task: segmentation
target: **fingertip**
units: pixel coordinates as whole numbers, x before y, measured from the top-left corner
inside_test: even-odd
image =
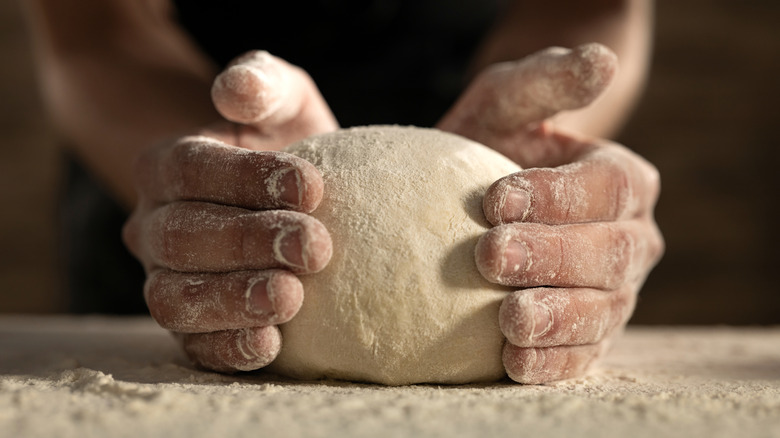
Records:
[[[616,69],[618,64],[618,58],[616,53],[603,44],[593,42],[581,45],[576,47],[571,51],[572,55],[582,59],[584,61],[593,64],[603,63],[611,68]]]
[[[273,272],[269,277],[265,286],[267,299],[271,304],[275,312],[274,324],[280,324],[289,321],[295,316],[302,306],[304,295],[303,287],[299,279],[293,274],[287,271],[279,270]]]
[[[242,124],[278,125],[288,121],[297,115],[303,102],[302,83],[302,76],[299,69],[264,51],[252,51],[236,59],[215,79],[211,92],[213,101],[218,111],[228,120]]]
[[[596,98],[609,86],[617,72],[619,64],[617,55],[611,50],[602,44],[596,43],[591,43],[576,47],[572,51],[571,56],[575,58],[576,62],[573,71],[575,75],[583,82],[579,89],[582,93],[583,100],[588,103]]]
[[[332,256],[333,251],[332,242],[329,232],[322,223],[316,221],[317,225],[311,228],[304,246],[304,256],[307,261],[308,272],[313,273],[321,271],[329,262]]]
[[[269,117],[280,105],[279,87],[274,86],[275,79],[261,68],[242,64],[238,64],[230,67],[218,76],[215,80],[211,91],[212,99],[216,108],[222,116],[231,121],[244,124],[257,123]]]
[[[180,139],[166,151],[154,167],[159,175],[148,191],[157,190],[153,194],[155,199],[167,202],[184,201],[201,201],[256,210],[285,209],[310,213],[320,204],[324,189],[321,174],[312,164],[301,158],[284,152],[268,151],[249,151],[206,136],[193,136]]]
[[[278,180],[276,189],[278,192],[277,197],[284,203],[297,207],[303,207],[303,194],[305,186],[303,185],[302,176],[300,170],[293,167],[294,168],[280,169],[278,176]]]
[[[332,255],[332,242],[329,233],[323,224],[311,216],[302,216],[298,222],[282,227],[274,239],[273,246],[273,253],[276,260],[283,265],[297,273],[305,274],[319,272],[328,264]]]
[[[311,163],[299,158],[285,154],[277,156],[280,166],[266,178],[265,183],[269,196],[274,199],[268,201],[270,207],[279,206],[306,213],[310,213],[316,209],[321,201],[324,191],[324,184],[320,173]]]
[[[296,184],[290,187],[296,187],[297,195],[294,191],[287,195],[297,199],[300,211],[307,213],[313,212],[319,205],[322,199],[324,191],[324,183],[322,179],[322,175],[316,167],[303,159],[299,159],[300,161],[296,167],[296,173],[287,177],[288,179],[284,184]]]
[[[500,273],[500,263],[497,255],[500,251],[497,244],[496,232],[495,228],[490,230],[479,238],[475,247],[475,260],[477,268],[481,275],[487,280],[491,282],[496,283]]]
[[[504,201],[503,193],[505,184],[504,178],[493,183],[487,190],[483,198],[483,212],[487,221],[494,226],[502,223],[501,212],[501,208]]]
[[[507,342],[503,348],[502,360],[508,376],[516,382],[526,384],[541,384],[578,377],[585,375],[603,351],[606,344],[598,344],[578,346],[563,346],[543,348],[527,348],[519,347]]]
[[[281,333],[276,326],[268,326],[215,332],[194,334],[185,334],[181,336],[185,352],[192,361],[201,367],[220,372],[252,371],[264,367],[273,361],[281,349],[282,340]]]
[[[483,199],[483,211],[487,220],[494,226],[514,222],[519,222],[524,220],[528,216],[531,206],[531,193],[529,189],[530,185],[528,181],[517,174],[514,174],[499,180],[492,184],[487,190]]]
[[[551,331],[554,321],[554,315],[551,309],[542,302],[536,301],[534,293],[521,290],[507,296],[501,304],[499,312],[499,325],[508,342],[516,346],[529,347],[534,346],[538,339]]]
[[[541,67],[539,71],[543,76],[539,77],[541,86],[534,88],[535,98],[540,102],[546,102],[557,111],[578,109],[587,106],[603,93],[612,81],[617,71],[618,66],[617,57],[610,49],[600,43],[589,43],[570,49],[556,47],[545,50],[530,59],[537,59]]]
[[[504,227],[496,227],[489,230],[481,236],[476,245],[475,250],[475,260],[478,270],[485,279],[492,283],[503,284],[506,279],[507,263],[508,261],[505,253],[512,242],[512,234]],[[510,268],[510,270],[514,268],[514,262]]]
[[[246,193],[255,192],[253,204],[262,209],[272,209],[281,208],[306,213],[311,213],[320,205],[324,191],[324,185],[321,174],[315,166],[302,158],[283,152],[257,152],[256,160],[247,171],[248,174],[267,172],[261,184],[255,186],[256,190],[247,190]]]
[[[526,276],[530,267],[534,264],[532,251],[519,235],[517,227],[511,224],[494,227],[489,230],[478,240],[475,250],[475,260],[478,270],[485,279],[492,283],[510,286],[522,286],[526,284]]]
[[[544,363],[544,356],[540,357],[538,349],[530,348],[522,348],[507,342],[504,346],[502,357],[502,361],[509,378],[519,383],[526,384],[541,384],[546,382],[550,379],[543,375]],[[537,362],[541,362],[540,366],[537,366]]]
[[[265,271],[256,277],[250,279],[244,297],[247,320],[256,324],[269,325],[281,324],[290,320],[300,308],[303,296],[301,284],[293,274],[287,271],[279,270]]]
[[[307,227],[307,233],[303,248],[304,258],[307,262],[307,271],[313,273],[321,271],[328,263],[332,256],[332,241],[329,232],[322,223],[311,217],[313,223],[311,227]]]
[[[522,310],[523,306],[520,302],[529,300],[523,294],[513,293],[504,298],[499,309],[499,327],[509,343],[515,345],[519,345],[531,336],[520,334],[522,328],[526,326],[525,321],[525,315]]]

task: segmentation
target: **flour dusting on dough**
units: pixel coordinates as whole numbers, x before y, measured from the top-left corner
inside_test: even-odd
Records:
[[[297,317],[281,326],[285,346],[270,368],[281,374],[306,379],[326,377],[396,384],[431,382],[457,383],[495,380],[505,375],[500,355],[504,340],[498,325],[498,307],[510,289],[489,283],[477,271],[474,256],[476,241],[489,227],[482,211],[482,196],[495,180],[520,170],[513,162],[484,146],[458,136],[431,129],[391,126],[358,128],[312,137],[286,149],[317,166],[326,185],[321,205],[311,214],[325,225],[333,240],[333,257],[322,273],[300,276],[307,296]]]

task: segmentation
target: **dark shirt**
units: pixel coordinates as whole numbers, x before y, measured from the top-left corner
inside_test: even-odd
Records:
[[[202,1],[175,1],[178,22],[220,67],[247,50],[263,49],[305,69],[313,78],[342,126],[385,124],[433,125],[452,103],[466,84],[465,73],[469,60],[500,8],[501,0],[326,0],[266,2],[238,0]],[[66,185],[61,212],[63,258],[72,312],[137,313],[147,311],[142,296],[143,270],[122,245],[120,233],[127,214],[75,159],[67,159]]]

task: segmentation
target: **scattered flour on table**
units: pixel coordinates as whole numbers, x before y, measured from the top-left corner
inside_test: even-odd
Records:
[[[572,437],[778,437],[780,431],[780,329],[643,329],[630,327],[601,366],[587,377],[541,386],[524,386],[505,381],[487,384],[387,386],[329,381],[311,382],[284,380],[262,372],[229,376],[192,369],[169,335],[149,319],[58,318],[4,317],[0,318],[0,437],[151,437],[345,437],[440,436],[509,437],[525,436]]]

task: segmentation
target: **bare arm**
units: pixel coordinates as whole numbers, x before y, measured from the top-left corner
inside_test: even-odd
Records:
[[[33,0],[26,3],[39,64],[44,96],[54,122],[62,134],[75,149],[75,153],[108,187],[128,209],[135,205],[136,195],[133,187],[132,164],[141,152],[162,141],[188,132],[219,119],[207,93],[217,71],[172,20],[168,0],[77,0],[66,2],[55,0]]]
[[[484,41],[473,64],[473,72],[477,73],[493,63],[519,59],[544,48],[554,46],[573,47],[592,42],[602,43],[618,55],[619,70],[611,86],[597,102],[585,109],[561,114],[554,119],[555,125],[566,130],[598,137],[612,137],[623,124],[640,95],[645,82],[650,59],[653,12],[653,0],[514,0],[504,19],[499,22]]]
[[[310,77],[303,70],[265,53],[250,53],[225,73],[228,83],[247,85],[237,91],[224,86],[211,89],[217,70],[174,23],[167,0],[33,0],[28,8],[40,62],[44,94],[56,123],[77,155],[133,213],[124,228],[123,239],[148,272],[144,295],[152,315],[162,326],[176,332],[185,350],[195,362],[210,368],[228,371],[262,368],[277,355],[281,346],[278,325],[293,317],[303,301],[302,287],[296,276],[320,270],[330,260],[330,237],[323,225],[308,215],[319,203],[323,190],[321,178],[313,165],[278,152],[283,146],[317,132],[336,129],[338,125]],[[261,107],[274,103],[262,119],[225,121],[214,108],[212,96],[224,114],[239,114],[237,108],[249,101]],[[250,91],[264,87],[271,91],[258,96]]]

